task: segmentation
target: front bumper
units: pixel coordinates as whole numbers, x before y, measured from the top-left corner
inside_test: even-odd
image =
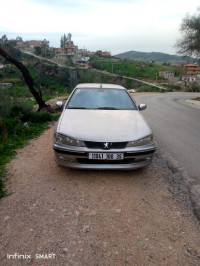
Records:
[[[141,168],[146,166],[150,164],[151,162],[156,148],[154,143],[147,145],[138,147],[121,149],[112,149],[108,150],[94,149],[89,149],[86,147],[67,146],[61,144],[53,143],[53,146],[55,157],[56,162],[60,165],[72,168],[85,169],[99,169],[112,170],[110,169],[127,170]],[[92,160],[88,158],[89,153],[124,153],[124,159],[122,160],[112,161]]]

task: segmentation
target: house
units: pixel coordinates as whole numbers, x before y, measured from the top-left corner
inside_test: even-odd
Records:
[[[97,50],[95,54],[95,55],[103,57],[106,57],[111,56],[110,52],[104,51],[103,53],[101,50]]]
[[[167,71],[159,71],[159,76],[161,77],[165,77],[163,78],[169,79],[174,78],[175,74],[175,71],[173,70],[169,70]]]
[[[195,64],[187,64],[183,66],[183,75],[182,79],[183,81],[196,82],[200,77],[200,70],[199,65]]]
[[[84,54],[88,52],[87,49],[78,49],[77,53],[80,54]]]
[[[198,75],[200,72],[200,70],[199,65],[195,64],[188,64],[184,65],[183,71],[185,76],[191,76]]]
[[[41,48],[42,44],[42,41],[34,40],[29,41],[25,42],[32,48],[34,48],[36,46],[40,46]]]
[[[55,52],[55,59],[67,60],[71,59],[74,55],[76,51],[76,49],[74,45],[72,44],[66,44],[64,49],[62,48],[57,48]]]
[[[73,56],[75,54],[76,48],[75,50],[75,45],[71,43],[70,44],[66,44],[65,47],[65,53],[69,56]]]

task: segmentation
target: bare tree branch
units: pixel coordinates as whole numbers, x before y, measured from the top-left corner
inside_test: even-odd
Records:
[[[47,111],[52,113],[55,111],[50,107],[52,106],[46,105],[46,104],[39,93],[35,90],[34,86],[34,82],[27,68],[20,62],[16,60],[7,53],[4,49],[0,47],[0,55],[4,57],[6,59],[12,63],[20,70],[29,89],[32,94],[36,100],[38,104],[39,108],[38,111],[42,111],[40,110]]]
[[[184,18],[180,27],[180,30],[183,35],[181,39],[177,41],[177,42],[175,46],[177,49],[177,53],[181,55],[185,55],[199,57],[200,55],[200,14],[196,14],[198,15],[188,16]],[[200,11],[200,9],[197,10]]]

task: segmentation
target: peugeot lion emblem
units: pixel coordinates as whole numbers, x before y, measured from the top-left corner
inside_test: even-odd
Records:
[[[110,149],[110,148],[112,144],[113,143],[104,142],[103,145],[103,149]]]

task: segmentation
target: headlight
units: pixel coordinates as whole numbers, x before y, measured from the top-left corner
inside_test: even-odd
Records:
[[[141,146],[149,144],[153,142],[153,135],[149,135],[149,136],[143,138],[135,141],[128,142],[127,147],[132,147]]]
[[[57,143],[63,144],[67,145],[74,146],[84,147],[85,145],[83,141],[73,139],[67,136],[62,135],[58,133],[55,133],[54,136],[54,141]]]

